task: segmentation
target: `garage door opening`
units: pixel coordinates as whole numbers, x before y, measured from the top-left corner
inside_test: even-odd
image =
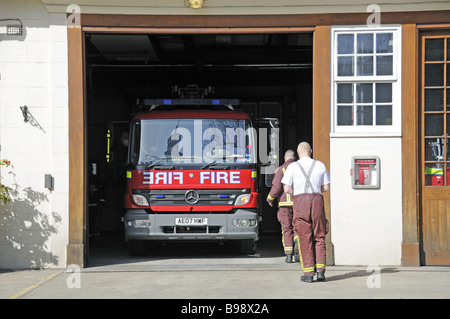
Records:
[[[120,139],[121,133],[129,129],[123,122],[129,121],[135,109],[137,99],[173,97],[173,87],[182,88],[194,84],[201,88],[211,88],[211,96],[215,98],[231,98],[240,100],[239,109],[256,118],[278,118],[280,122],[280,157],[288,149],[295,149],[299,141],[312,141],[312,63],[313,33],[229,34],[117,34],[92,32],[85,34],[86,109],[87,113],[88,207],[87,230],[90,246],[110,246],[111,241],[124,240],[122,219],[124,212],[121,199],[125,189],[125,168],[118,159],[122,145]],[[274,241],[281,243],[281,228],[276,216],[276,207],[272,208],[263,201],[263,217],[259,235],[272,235]],[[114,130],[110,147],[116,149],[114,164],[107,163],[106,156],[108,151],[107,132],[112,126]],[[270,188],[262,188],[261,195],[264,200]]]

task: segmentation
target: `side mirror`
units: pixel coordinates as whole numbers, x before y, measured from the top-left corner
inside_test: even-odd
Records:
[[[272,183],[274,174],[267,174],[263,175],[265,176],[265,186],[269,188],[273,187],[272,186]]]

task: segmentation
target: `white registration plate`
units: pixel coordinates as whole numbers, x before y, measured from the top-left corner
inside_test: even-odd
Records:
[[[207,225],[207,218],[188,217],[182,217],[180,218],[175,218],[175,224],[181,226],[185,226],[189,225],[190,226],[194,226]]]

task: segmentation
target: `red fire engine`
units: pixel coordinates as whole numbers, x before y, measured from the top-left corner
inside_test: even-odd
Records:
[[[257,133],[249,114],[232,110],[231,104],[235,104],[237,100],[211,99],[202,99],[192,99],[142,100],[141,104],[151,106],[150,110],[134,115],[130,124],[127,170],[127,188],[125,199],[124,232],[129,245],[129,254],[134,255],[144,253],[147,240],[238,241],[241,253],[254,254],[259,237],[258,230],[260,221],[258,179],[261,166],[257,159]],[[179,110],[174,109],[168,110],[162,106],[172,107],[184,105],[189,107]],[[274,128],[278,122],[274,119],[267,119]],[[204,110],[205,105],[213,106],[217,109]],[[226,104],[231,109],[224,109]]]

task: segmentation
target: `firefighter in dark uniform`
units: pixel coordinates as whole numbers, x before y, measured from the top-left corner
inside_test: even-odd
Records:
[[[274,174],[271,191],[269,193],[267,197],[267,201],[271,207],[276,198],[278,201],[278,208],[277,216],[282,228],[282,241],[287,263],[298,261],[299,258],[293,258],[294,253],[295,234],[292,221],[293,219],[293,202],[290,194],[286,194],[283,190],[283,185],[281,181],[287,168],[290,164],[295,162],[295,153],[291,149],[285,152],[284,160],[285,160],[283,165],[277,168]]]

